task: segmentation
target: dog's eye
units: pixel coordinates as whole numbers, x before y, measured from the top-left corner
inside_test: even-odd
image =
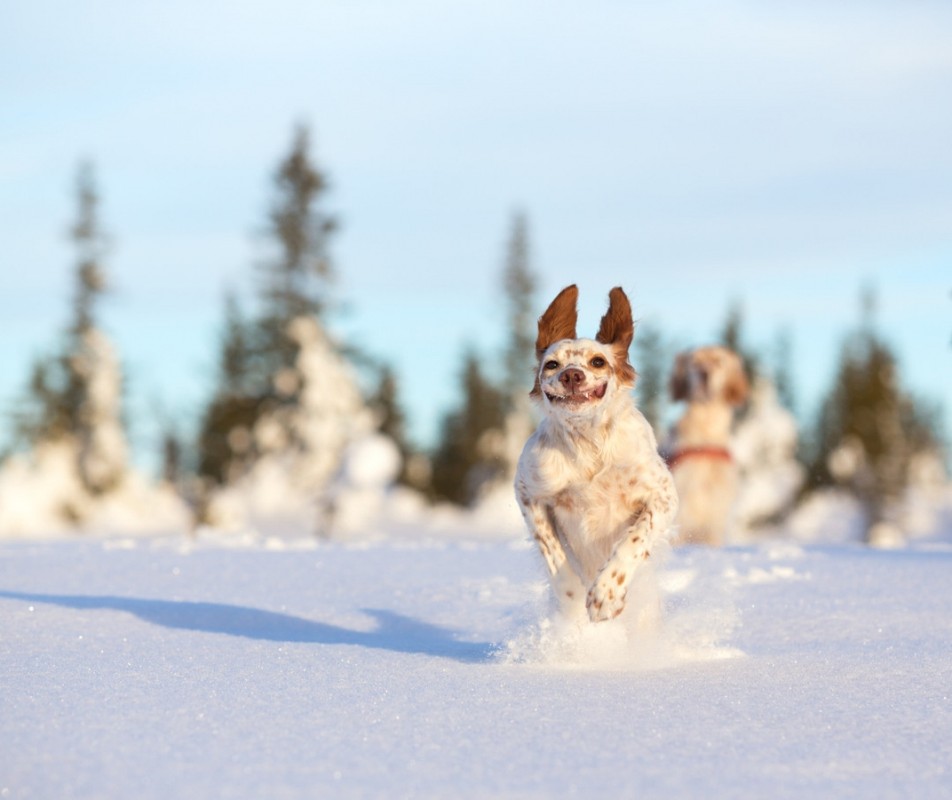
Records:
[[[552,370],[557,369],[559,365],[557,361],[553,360],[548,360],[544,365],[544,369],[548,371]]]
[[[596,356],[590,360],[590,365],[595,368],[600,368],[606,366],[606,360],[600,356]]]

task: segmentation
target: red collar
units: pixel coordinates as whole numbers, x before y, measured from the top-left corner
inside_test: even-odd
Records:
[[[680,449],[668,454],[665,459],[669,469],[672,469],[683,460],[698,457],[731,462],[733,459],[730,452],[726,447],[718,446],[696,446]]]

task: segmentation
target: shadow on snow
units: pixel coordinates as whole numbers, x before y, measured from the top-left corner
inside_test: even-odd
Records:
[[[265,641],[335,645],[351,645],[409,654],[420,654],[450,659],[467,663],[485,662],[491,658],[493,644],[459,641],[450,630],[384,609],[361,609],[378,623],[375,630],[364,632],[277,612],[220,603],[139,599],[113,596],[58,595],[0,591],[0,598],[56,605],[77,610],[110,610],[130,613],[145,621],[168,628],[221,634]]]

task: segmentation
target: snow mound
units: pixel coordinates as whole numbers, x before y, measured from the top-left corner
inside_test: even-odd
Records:
[[[77,467],[77,447],[71,439],[40,444],[33,452],[10,457],[0,468],[0,537],[43,537],[64,535],[78,530],[93,531],[99,536],[111,536],[120,533],[143,535],[188,531],[192,523],[191,511],[171,486],[163,484],[156,485],[134,470],[125,470],[116,485],[108,492],[93,496],[83,487]]]

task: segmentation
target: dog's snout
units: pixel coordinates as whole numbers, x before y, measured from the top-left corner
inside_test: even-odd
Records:
[[[581,369],[574,368],[567,368],[560,374],[559,379],[560,383],[567,389],[574,392],[585,380],[585,376]]]

